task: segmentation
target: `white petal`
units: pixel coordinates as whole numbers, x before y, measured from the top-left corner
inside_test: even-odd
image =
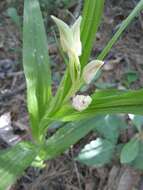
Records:
[[[71,28],[73,33],[74,44],[74,48],[78,56],[80,56],[82,52],[82,45],[80,39],[80,27],[82,19],[81,15],[72,26]]]
[[[86,109],[87,109],[87,107],[91,104],[92,100],[92,99],[88,94],[87,96],[83,95],[76,95],[74,98],[73,96],[72,105],[77,111],[82,111]]]
[[[104,63],[103,61],[98,60],[94,60],[92,61],[85,66],[83,70],[83,78],[86,84],[89,84],[94,78],[97,72],[101,67]]]

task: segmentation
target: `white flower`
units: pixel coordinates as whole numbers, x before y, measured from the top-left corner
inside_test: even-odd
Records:
[[[73,97],[72,102],[72,106],[78,111],[82,111],[86,109],[91,103],[92,102],[92,98],[88,95],[77,95]]]
[[[82,49],[82,45],[80,39],[80,26],[82,18],[81,15],[70,28],[66,23],[59,19],[54,16],[51,16],[53,20],[54,20],[58,27],[60,34],[60,40],[63,51],[64,51],[68,54],[69,60],[69,71],[71,78],[73,84],[75,84],[77,80],[78,81],[80,77],[81,69],[79,58],[80,54],[81,56]]]
[[[70,53],[74,54],[73,53],[73,52],[77,54],[79,56],[80,56],[82,51],[82,47],[80,39],[80,26],[82,18],[81,16],[79,17],[71,27],[69,27],[66,23],[59,19],[54,16],[51,16],[53,20],[54,20],[58,27],[60,33],[60,37],[61,45],[63,49],[63,51],[64,51],[69,54]]]
[[[89,84],[94,78],[97,72],[101,67],[104,63],[103,61],[99,60],[94,60],[92,61],[85,66],[83,70],[83,78],[86,84]]]

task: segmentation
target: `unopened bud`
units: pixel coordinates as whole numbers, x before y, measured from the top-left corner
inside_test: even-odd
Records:
[[[85,66],[83,70],[83,78],[86,84],[89,84],[94,78],[97,72],[101,67],[104,63],[103,61],[98,60],[94,60],[92,61]]]
[[[88,107],[91,103],[92,101],[92,99],[89,95],[85,96],[87,95],[76,95],[74,98],[73,96],[72,105],[77,111],[82,111],[88,108]]]
[[[82,18],[81,16],[79,17],[71,27],[69,27],[66,23],[59,19],[54,16],[52,16],[50,17],[54,20],[58,27],[60,33],[60,37],[61,45],[63,49],[63,51],[67,52],[69,54],[73,52],[76,52],[79,57],[81,55],[82,47],[80,39],[80,26]]]

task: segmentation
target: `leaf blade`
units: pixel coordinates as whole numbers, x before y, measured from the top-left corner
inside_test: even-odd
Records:
[[[131,139],[127,144],[126,143],[122,150],[121,152],[121,156],[120,157],[121,163],[129,163],[133,161],[137,156],[139,152],[139,139],[135,138]]]
[[[89,59],[93,44],[94,43],[96,34],[100,24],[101,19],[103,12],[104,4],[104,0],[99,0],[101,1],[95,0],[91,2],[90,0],[85,0],[84,2],[83,17],[81,33],[81,39],[83,46],[83,50],[82,55],[80,59],[82,67],[87,64],[88,60]]]
[[[95,122],[99,119],[95,117],[95,118],[84,120],[76,122],[66,124],[66,125],[58,130],[53,136],[48,139],[46,143],[45,150],[47,153],[47,158],[50,159],[55,158],[53,157],[57,156],[62,153],[69,148],[70,148],[70,146],[74,144],[82,138],[92,130],[96,127]]]
[[[96,126],[95,131],[96,131],[106,139],[110,141],[115,144],[116,144],[120,133],[120,130],[123,129],[127,128],[127,125],[123,119],[117,115],[113,114],[115,115],[108,115],[110,114],[101,116],[101,118],[97,123],[96,121]]]
[[[114,144],[112,144],[109,140],[98,138],[96,140],[92,141],[83,148],[76,159],[77,160],[89,166],[93,166],[100,167],[110,162],[111,160],[114,148]]]
[[[32,162],[36,155],[36,153],[34,149],[28,145],[27,145],[23,143],[19,143],[15,147],[9,148],[11,149],[5,150],[0,152],[0,189],[6,189],[15,182],[15,181],[24,171]]]
[[[106,114],[123,113],[127,113],[138,114],[143,115],[143,98],[142,100],[143,95],[143,91],[142,89],[140,90],[131,90],[127,91],[113,90],[114,91],[108,90],[103,91],[105,90],[98,91],[94,94],[92,98],[93,98],[92,102],[87,109],[81,112],[75,111],[71,104],[71,102],[66,105],[63,106],[60,111],[56,113],[51,119],[66,121],[72,121],[81,119],[85,119],[89,117],[93,117],[97,115],[98,114]],[[45,124],[46,122],[46,116],[45,118]]]
[[[46,107],[51,98],[51,76],[49,63],[49,59],[47,47],[47,41],[43,22],[39,4],[38,0],[25,0],[24,3],[24,16],[23,39],[23,63],[27,86],[27,90],[28,108],[30,115],[32,126],[32,131],[33,135],[37,138],[38,134],[38,124],[40,119],[44,113],[46,109]]]

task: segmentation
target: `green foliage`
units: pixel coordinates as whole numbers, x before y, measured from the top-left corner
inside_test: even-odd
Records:
[[[143,123],[143,116],[141,115],[134,115],[132,121],[132,122],[135,126],[139,132],[142,131]]]
[[[92,141],[83,148],[80,153],[76,159],[81,162],[89,166],[93,166],[100,167],[107,163],[109,163],[112,157],[112,155],[114,148],[114,144],[112,144],[109,140],[105,140],[100,138],[95,139],[97,140]]]
[[[139,144],[139,150],[138,154],[134,160],[129,164],[137,169],[143,170],[143,141],[140,141]]]
[[[127,125],[125,121],[120,117],[116,115],[108,115],[104,116],[100,116],[100,119],[96,120],[96,124],[95,122],[96,127],[95,130],[101,135],[108,140],[109,140],[114,143],[117,143],[118,138],[121,130],[127,128]]]
[[[26,143],[22,143],[18,144],[14,147],[7,150],[1,151],[0,156],[0,188],[1,190],[5,190],[16,181],[16,178],[23,174],[23,172],[32,162],[38,152],[38,148],[36,146],[36,149],[33,145]]]
[[[79,141],[82,138],[90,132],[90,131],[95,129],[96,125],[96,121],[98,121],[98,117],[93,117],[95,118],[83,120],[75,122],[73,122],[66,124],[61,128],[51,137],[46,141],[45,150],[46,154],[46,158],[50,159],[55,157],[56,156],[60,155],[60,154],[68,149],[72,145]]]
[[[97,1],[99,0],[92,1],[88,0],[84,1],[83,19],[82,24],[81,36],[83,47],[82,54],[80,58],[80,62],[78,66],[82,68],[78,77],[78,81],[72,81],[69,73],[69,66],[66,70],[55,96],[52,96],[51,87],[51,79],[50,64],[47,49],[47,41],[42,17],[38,0],[25,0],[24,7],[23,45],[23,64],[27,87],[27,99],[29,114],[30,116],[33,141],[33,145],[19,144],[10,149],[0,153],[0,175],[3,176],[0,180],[0,189],[6,189],[31,163],[35,164],[41,167],[44,159],[51,159],[66,151],[72,145],[91,131],[95,129],[97,123],[97,131],[106,139],[98,138],[85,147],[78,156],[78,160],[88,165],[100,166],[107,163],[111,160],[117,139],[119,135],[119,131],[125,124],[118,120],[120,118],[110,116],[104,118],[104,122],[99,121],[100,117],[94,117],[99,114],[126,113],[138,114],[143,115],[143,90],[132,91],[108,90],[95,91],[95,93],[91,96],[92,101],[88,108],[82,111],[78,111],[74,109],[70,98],[78,92],[83,85],[82,76],[83,67],[87,64],[97,30],[99,27],[102,16],[104,4],[104,0]],[[103,60],[121,34],[143,7],[143,0],[141,0],[130,15],[127,17],[113,37],[99,56],[98,59]],[[61,128],[51,137],[47,140],[45,137],[47,128],[55,121],[71,121],[71,123],[67,123]],[[129,154],[133,154],[133,156],[131,160],[124,154],[122,161],[125,162],[133,161],[133,164],[137,166],[137,160],[141,159],[143,154],[137,155],[138,151],[134,153],[132,148],[127,147]],[[77,53],[76,51],[68,52],[69,62],[71,57]],[[133,142],[132,145],[138,150],[138,143]],[[106,127],[112,134],[105,132]],[[78,61],[78,57],[73,61]]]
[[[32,133],[36,141],[39,137],[39,122],[45,112],[47,108],[47,106],[51,99],[51,76],[49,62],[49,58],[47,50],[47,41],[45,31],[38,1],[32,0],[25,0],[24,11],[24,17],[23,40],[23,62],[25,77],[26,75],[27,88],[28,108],[30,116],[31,122]]]
[[[104,0],[99,1],[97,0],[91,2],[90,0],[85,0],[84,2],[84,6],[82,23],[81,36],[82,48],[82,52],[85,52],[86,56],[87,57],[82,58],[84,54],[84,53],[82,54],[80,62],[81,64],[81,66],[87,64],[87,62],[90,56],[91,48],[94,42],[94,38],[96,35],[96,33],[100,23],[103,11]],[[51,103],[50,107],[54,108],[52,113],[50,114],[52,115],[54,111],[55,111],[64,104],[62,103],[64,100],[64,99],[68,93],[72,88],[72,82],[69,75],[69,70],[67,69],[62,80],[60,85],[54,98],[52,103]],[[49,116],[49,109],[48,111],[47,110]],[[88,45],[88,49],[87,47]],[[96,14],[97,13],[99,14]]]
[[[113,152],[114,154],[116,149],[115,149],[120,132],[120,130],[128,128],[125,122],[119,116],[115,115],[106,115],[104,116],[100,115],[102,116],[97,116],[96,119],[94,123],[95,127],[95,131],[97,131],[99,135],[100,135],[105,139],[99,138],[94,141],[92,141],[83,148],[77,158],[77,160],[81,162],[81,163],[85,163],[87,165],[99,167],[103,166],[111,161],[111,158],[114,157]]]
[[[12,7],[11,7],[7,9],[7,14],[17,26],[21,29],[21,23],[20,16],[19,16],[17,11],[16,8]]]
[[[92,117],[96,115],[97,114],[106,114],[123,113],[142,114],[143,114],[143,100],[142,98],[143,94],[143,90],[132,91],[112,90],[102,90],[100,91],[96,91],[96,92],[92,97],[92,102],[89,107],[85,110],[81,112],[76,111],[71,105],[72,104],[68,104],[64,106],[54,115],[53,114],[53,119],[57,120],[68,121],[78,120],[80,119]],[[41,124],[46,126],[48,122],[49,117],[48,119],[46,113],[41,122]]]
[[[81,63],[82,67],[88,63],[89,59],[93,44],[95,40],[96,34],[100,24],[102,16],[104,5],[104,0],[95,0],[91,2],[90,0],[85,0],[84,3],[83,16],[83,20],[81,30],[81,37],[83,49],[83,53],[81,57]]]
[[[134,71],[131,71],[127,73],[127,79],[129,84],[130,84],[138,80],[139,78],[139,74],[138,73]]]
[[[133,138],[127,143],[126,143],[121,152],[121,156],[120,160],[121,158],[121,163],[129,163],[133,161],[137,156],[139,152],[139,139],[135,137]]]
[[[135,71],[129,71],[125,73],[124,74],[123,79],[123,83],[128,87],[133,83],[137,81],[139,78],[139,73]]]

